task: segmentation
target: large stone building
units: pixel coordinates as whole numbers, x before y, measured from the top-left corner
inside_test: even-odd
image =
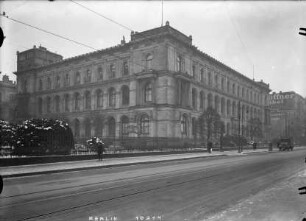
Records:
[[[15,119],[16,111],[15,113],[16,107],[16,99],[15,99],[17,92],[17,87],[16,83],[9,79],[8,75],[4,75],[2,81],[0,81],[0,120],[3,120],[13,122]]]
[[[264,135],[268,134],[269,123],[268,95],[270,90],[268,84],[252,80],[202,52],[192,45],[192,37],[183,34],[170,26],[168,21],[165,26],[138,33],[131,32],[131,39],[128,43],[123,40],[117,46],[66,59],[41,47],[32,49],[22,52],[17,52],[18,66],[17,72],[19,101],[18,115],[20,119],[35,117],[56,118],[63,119],[69,122],[77,140],[87,139],[91,136],[102,136],[107,138],[140,137],[154,138],[161,140],[191,140],[198,136],[194,126],[198,118],[208,106],[215,107],[225,125],[225,133],[234,135],[238,133],[238,122],[241,126],[241,134],[249,138],[252,136],[250,132],[250,120],[256,118],[260,120]],[[238,110],[241,110],[241,120],[238,121]]]
[[[306,123],[306,100],[300,95],[292,91],[284,92],[272,93],[269,98],[270,102],[271,114],[271,134],[272,138],[277,139],[284,137],[293,137],[296,143],[303,143],[305,139],[306,133],[305,129]]]

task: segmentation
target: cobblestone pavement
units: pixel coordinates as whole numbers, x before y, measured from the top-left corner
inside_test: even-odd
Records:
[[[302,221],[306,216],[306,195],[300,195],[298,188],[306,186],[306,166],[304,170],[294,175],[288,179],[279,183],[279,184],[258,193],[225,210],[205,219],[205,221],[259,221],[257,220],[266,221]]]

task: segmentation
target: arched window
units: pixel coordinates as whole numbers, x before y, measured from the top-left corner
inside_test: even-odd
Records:
[[[123,75],[128,75],[129,73],[128,63],[129,62],[125,61],[123,63]]]
[[[81,83],[81,79],[80,74],[79,72],[76,72],[75,77],[75,84],[77,85]]]
[[[121,119],[121,130],[122,136],[128,136],[128,130],[129,120],[127,116],[122,116]]]
[[[204,108],[204,98],[205,96],[203,91],[201,91],[200,94],[200,109],[203,110]]]
[[[110,88],[108,94],[109,92],[109,106],[111,107],[115,107],[116,103],[116,93],[114,88]]]
[[[47,109],[46,107],[47,113],[51,113],[51,99],[52,98],[48,97],[46,99],[46,103]]]
[[[49,76],[47,79],[47,89],[50,90],[51,88],[51,80]]]
[[[130,94],[129,87],[125,85],[124,86],[123,85],[121,89],[122,99],[122,105],[129,105],[129,92]]]
[[[146,57],[146,62],[145,67],[146,65],[146,70],[151,70],[152,68],[152,62],[153,58],[152,54],[148,54]]]
[[[74,124],[74,128],[75,128],[74,132],[74,136],[77,138],[81,137],[80,136],[80,121],[77,119],[75,119]]]
[[[152,85],[151,83],[147,83],[145,87],[145,102],[152,102]]]
[[[110,70],[109,75],[109,79],[114,79],[116,74],[115,65],[114,64],[110,64]]]
[[[69,94],[65,94],[64,97],[64,104],[65,108],[64,108],[66,112],[69,112],[70,108],[69,107],[70,98]]]
[[[38,113],[41,114],[42,114],[43,110],[43,102],[42,98],[39,98],[38,101]],[[0,100],[1,102],[1,97]]]
[[[85,125],[84,124],[85,128],[85,138],[88,139],[91,137],[91,123],[89,119],[86,119],[84,123]]]
[[[90,91],[86,91],[85,94],[85,108],[87,109],[91,109],[91,92]]]
[[[100,65],[97,70],[97,79],[99,80],[103,80],[103,69]]]
[[[115,129],[116,131],[115,127],[116,129],[115,125],[116,127],[115,123],[115,119],[112,117],[110,117],[108,121],[108,135],[111,137],[115,137],[116,132]]]
[[[187,118],[186,114],[183,114],[181,118],[181,131],[182,135],[187,135]]]
[[[97,101],[96,104],[97,102],[97,107],[103,107],[103,93],[99,88],[96,92],[96,97]]]
[[[148,135],[149,133],[149,118],[145,113],[140,119],[140,127],[141,135]]]
[[[245,90],[246,89],[242,88],[242,98],[245,98]]]
[[[57,113],[60,112],[60,98],[57,94],[57,96],[55,96],[55,110]]]
[[[197,92],[195,88],[193,88],[192,91],[192,107],[195,109],[197,109]]]
[[[79,93],[76,93],[74,98],[75,104],[75,109],[76,111],[80,110],[80,106],[81,98]]]

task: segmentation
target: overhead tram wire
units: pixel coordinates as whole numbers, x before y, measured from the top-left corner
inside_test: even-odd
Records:
[[[89,11],[90,11],[95,14],[101,17],[103,17],[103,18],[112,22],[130,31],[134,31],[132,29],[112,19],[108,18],[108,17],[101,14],[87,7],[82,4],[79,3],[72,0],[69,0],[75,4],[79,5],[80,7],[84,8]]]
[[[34,26],[9,17],[4,12],[0,14],[0,16],[1,16],[15,22],[32,28],[43,32],[54,36],[60,38],[74,43],[82,46],[85,47],[89,48],[95,51],[102,51],[99,49],[97,49],[82,43],[74,40],[67,37],[62,36],[58,34]],[[145,68],[145,66],[141,64],[136,63],[132,61],[130,61],[131,63]],[[119,59],[123,59],[121,57],[114,55],[113,56]]]
[[[252,68],[254,67],[254,63],[249,55],[248,50],[247,52],[247,48],[244,43],[240,35],[237,27],[234,22],[230,13],[230,11],[228,7],[228,5],[226,5],[227,11],[228,17],[229,15],[229,20],[230,20],[232,24],[239,39],[241,44],[242,44],[243,48],[248,59],[251,63],[252,64]]]
[[[93,50],[99,50],[97,49],[87,45],[74,40],[60,35],[46,30],[26,23],[9,17],[5,15],[5,13],[4,11],[1,15],[1,16],[6,18],[17,23],[22,24],[24,25],[35,29],[52,35],[69,41],[82,46],[89,48]]]

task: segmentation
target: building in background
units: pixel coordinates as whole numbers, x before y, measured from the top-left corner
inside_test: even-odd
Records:
[[[141,32],[131,32],[131,40],[126,43],[124,39],[117,46],[62,60],[60,55],[53,53],[42,47],[32,49],[22,52],[17,52],[18,66],[16,74],[18,81],[18,116],[19,120],[35,117],[53,118],[65,120],[69,123],[78,142],[84,141],[92,136],[96,136],[121,141],[125,138],[140,137],[146,142],[178,142],[199,140],[196,124],[200,116],[207,107],[213,107],[220,115],[225,127],[225,133],[232,135],[242,135],[250,139],[270,139],[269,134],[270,115],[268,101],[269,85],[261,81],[257,82],[245,76],[197,49],[192,43],[192,36],[187,36],[170,26],[168,21],[165,26]],[[256,135],[253,131],[256,124],[262,135]]]
[[[306,100],[300,95],[292,91],[286,92],[272,93],[269,98],[270,102],[271,112],[271,134],[272,138],[277,139],[283,137],[292,137],[296,143],[305,143],[305,139],[306,113]]]
[[[16,82],[11,81],[7,75],[4,75],[2,81],[0,81],[0,120],[4,120],[6,121],[13,122],[15,121],[16,109],[16,101],[17,87]]]

